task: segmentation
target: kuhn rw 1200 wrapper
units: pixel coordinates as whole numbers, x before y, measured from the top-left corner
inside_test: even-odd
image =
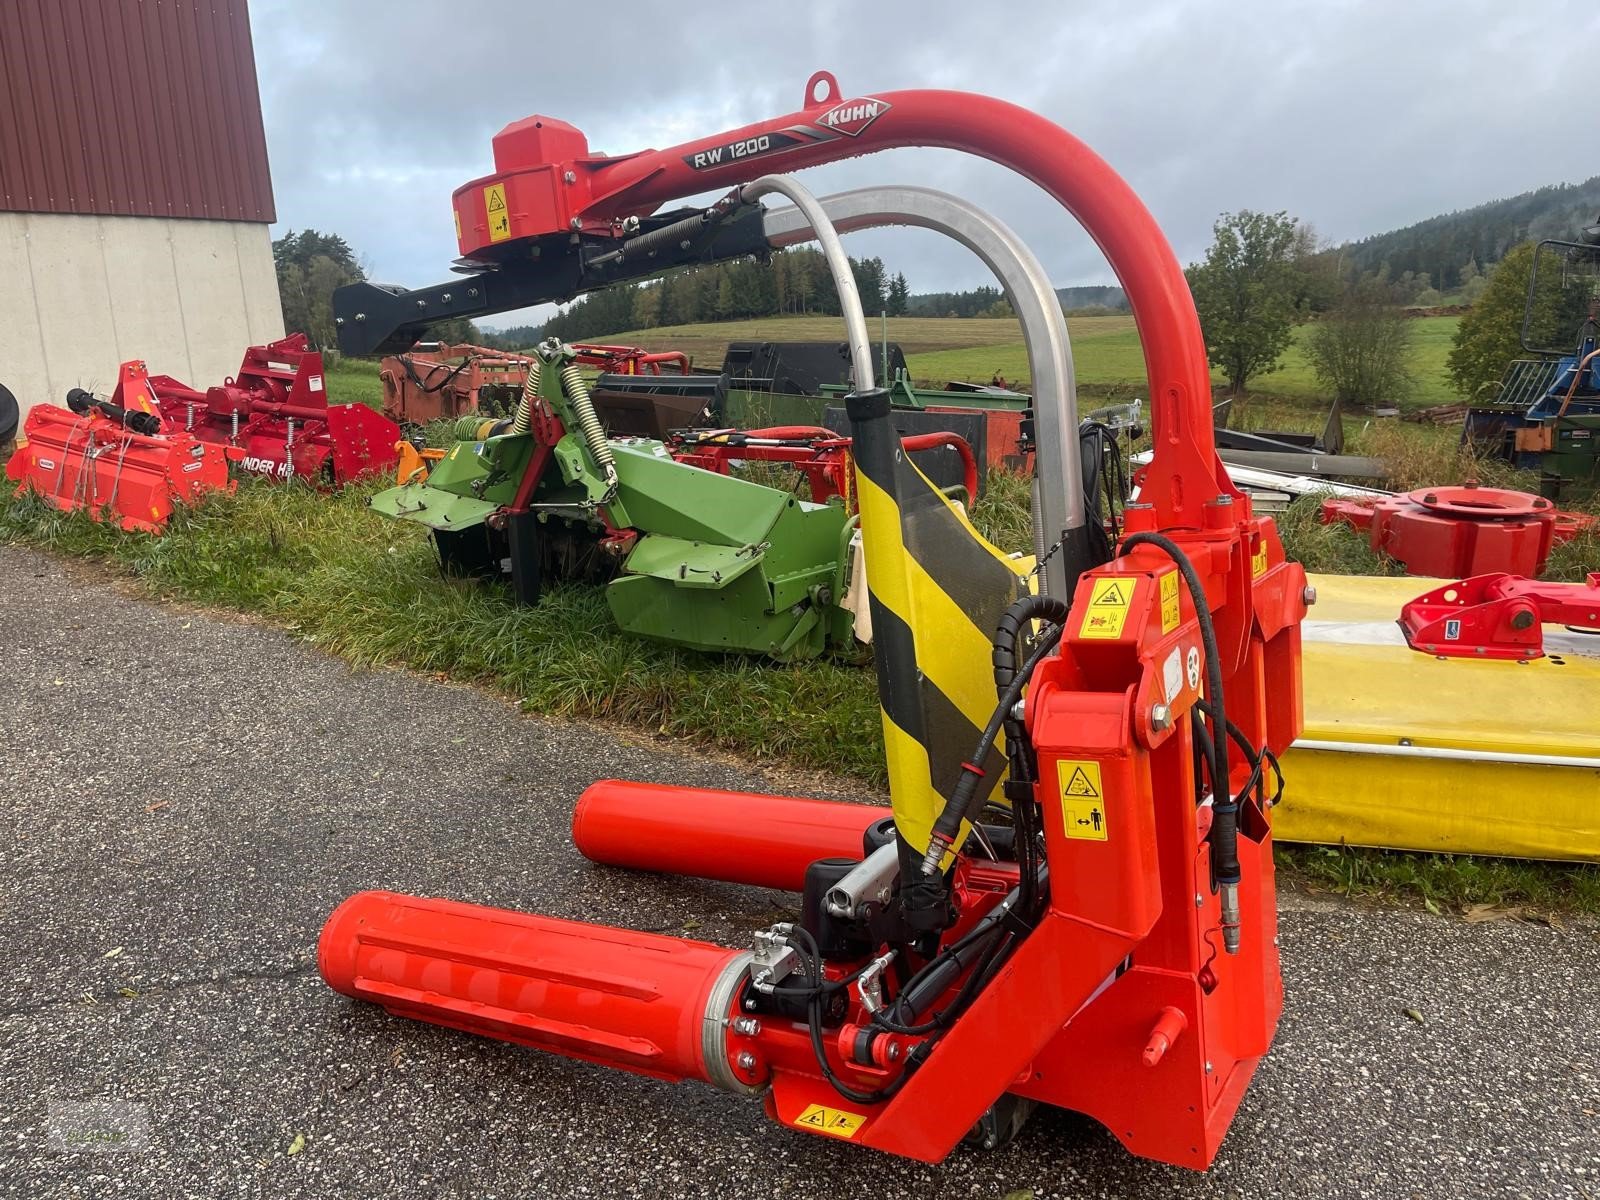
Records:
[[[760,931],[746,950],[381,891],[356,894],[332,914],[319,942],[319,968],[334,989],[411,1017],[673,1081],[693,1079],[762,1099],[772,1119],[794,1129],[933,1162],[965,1140],[997,1144],[1040,1102],[1091,1114],[1136,1154],[1200,1169],[1211,1162],[1275,1029],[1281,1006],[1270,816],[1275,759],[1301,727],[1299,661],[1306,577],[1222,469],[1213,445],[1206,353],[1185,278],[1158,227],[1129,187],[1082,143],[1040,116],[983,96],[924,90],[846,97],[820,72],[797,113],[665,150],[597,158],[574,127],[542,116],[513,124],[495,139],[495,172],[455,192],[463,254],[488,270],[404,296],[358,286],[335,299],[351,352],[410,337],[407,324],[549,300],[693,261],[743,255],[812,236],[820,241],[839,287],[852,355],[851,427],[892,804],[889,813],[848,804],[615,783],[598,784],[580,799],[573,828],[580,850],[596,861],[800,891],[802,917]],[[1037,411],[1037,591],[906,458],[875,380],[864,318],[835,228],[916,224],[956,236],[996,269],[1025,328]],[[1071,369],[1061,310],[1038,264],[1009,230],[958,199],[922,189],[874,188],[818,200],[786,175],[761,175],[898,146],[942,146],[986,156],[1027,175],[1078,217],[1105,252],[1128,295],[1148,365],[1154,450],[1117,546],[1087,529]],[[734,190],[709,208],[656,214],[661,202],[727,185]],[[777,192],[795,206],[767,211],[759,200]]]

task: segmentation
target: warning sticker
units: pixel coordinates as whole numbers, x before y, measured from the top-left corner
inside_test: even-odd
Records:
[[[851,1140],[866,1120],[866,1116],[813,1103],[806,1108],[793,1123],[798,1127]]]
[[[1133,581],[1125,578],[1101,578],[1093,581],[1090,599],[1080,629],[1080,637],[1086,639],[1115,639],[1122,636],[1132,601]]]
[[[1161,612],[1161,624],[1163,634],[1172,632],[1178,625],[1180,617],[1178,574],[1174,569],[1162,576],[1159,583],[1159,592]]]
[[[1099,762],[1083,760],[1060,760],[1058,764],[1058,780],[1060,785],[1065,832],[1069,838],[1106,841],[1108,835]]]
[[[490,242],[496,242],[508,238],[511,231],[504,184],[496,183],[485,186],[484,191]]]
[[[461,240],[461,221],[460,210],[454,210],[455,229],[458,242]]]
[[[1252,556],[1252,578],[1258,578],[1265,574],[1268,568],[1268,557],[1266,545],[1263,541]]]

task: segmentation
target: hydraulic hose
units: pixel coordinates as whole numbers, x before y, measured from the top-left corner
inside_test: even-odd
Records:
[[[970,758],[962,764],[963,771],[933,826],[921,869],[925,877],[938,876],[944,857],[954,845],[963,822],[976,818],[983,799],[979,786],[986,774],[977,764],[983,761],[1036,667],[1058,644],[1063,633],[1063,625],[1051,625],[1020,672],[1015,675],[988,721]]]
[[[1212,874],[1222,893],[1222,920],[1224,947],[1230,953],[1237,953],[1240,939],[1240,916],[1238,894],[1241,872],[1238,854],[1238,802],[1231,789],[1228,755],[1229,743],[1220,654],[1212,617],[1200,580],[1189,558],[1175,542],[1160,533],[1140,532],[1126,539],[1121,546],[1122,555],[1143,544],[1161,550],[1174,564],[1184,580],[1194,604],[1204,650],[1211,749],[1206,761],[1212,767],[1213,821],[1209,837]]]

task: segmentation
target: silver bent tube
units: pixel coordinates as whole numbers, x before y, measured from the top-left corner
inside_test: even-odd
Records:
[[[1033,387],[1036,451],[1033,522],[1036,552],[1042,561],[1061,534],[1084,525],[1086,516],[1077,433],[1078,419],[1073,362],[1065,319],[1048,277],[1035,255],[1011,229],[965,200],[937,190],[917,187],[874,187],[826,196],[819,202],[835,233],[887,226],[914,226],[945,234],[973,251],[996,275],[1021,322]],[[770,245],[782,247],[822,238],[810,213],[798,207],[771,210],[763,220]],[[1039,581],[1043,593],[1065,598],[1076,581],[1067,579],[1065,557],[1057,555],[1047,563]]]
[[[781,194],[792,202],[809,230],[807,241],[814,237],[818,241],[834,279],[846,328],[853,370],[852,383],[856,391],[870,391],[875,385],[867,327],[853,273],[832,221],[813,193],[788,175],[765,175],[739,188],[740,200],[752,203],[769,194]]]

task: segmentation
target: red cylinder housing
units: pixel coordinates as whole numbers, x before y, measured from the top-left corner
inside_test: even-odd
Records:
[[[667,1080],[700,1079],[736,1091],[748,1090],[748,1084],[734,1076],[727,1060],[724,1024],[745,976],[749,954],[703,943],[442,900],[371,891],[352,895],[331,914],[318,941],[318,969],[329,985],[346,996],[379,1004],[391,1013]]]
[[[801,890],[808,865],[820,858],[863,858],[863,833],[875,822],[893,815],[889,808],[820,800],[611,780],[604,780],[586,789],[576,804],[572,825],[574,842],[582,854],[600,864],[793,891]]]

